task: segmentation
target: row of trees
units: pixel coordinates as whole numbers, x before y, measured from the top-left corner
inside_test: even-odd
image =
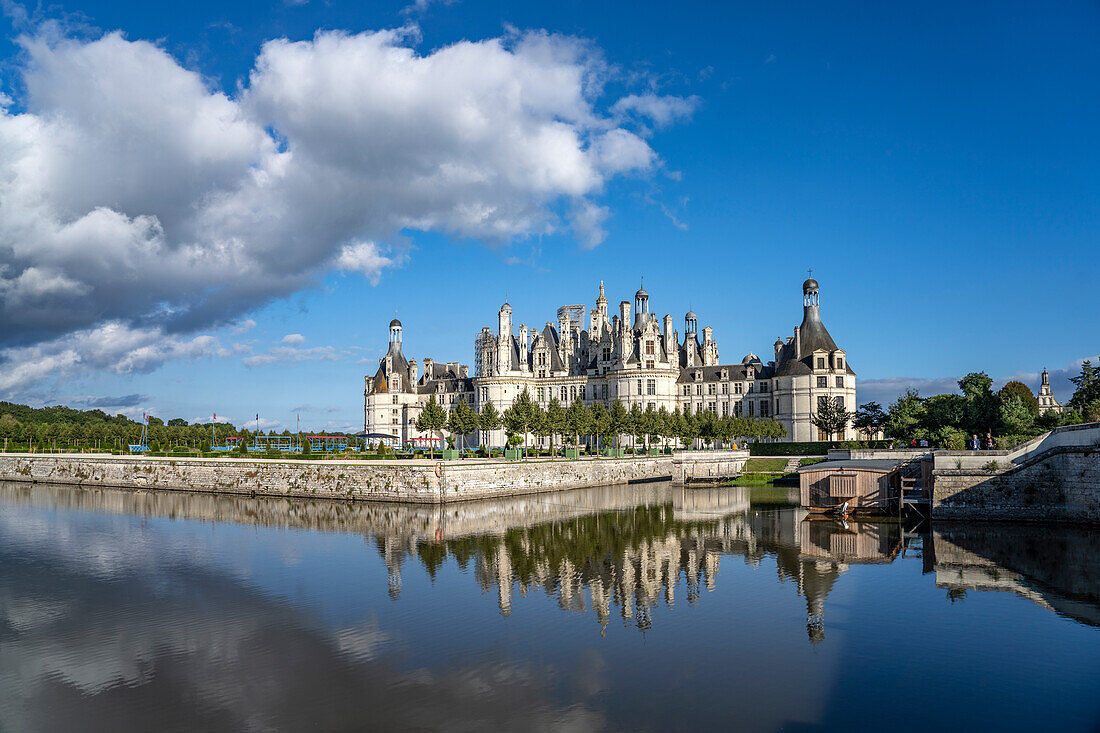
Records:
[[[0,442],[39,449],[110,450],[126,450],[128,445],[141,442],[142,424],[123,415],[110,416],[100,410],[83,411],[65,407],[34,408],[16,403],[0,402]],[[230,435],[242,435],[244,444],[250,444],[257,433],[247,430],[239,430],[230,423],[203,423],[190,424],[182,418],[174,418],[166,421],[151,415],[148,419],[148,444],[154,450],[203,450],[222,442]],[[268,435],[293,435],[285,429],[281,434],[271,430]]]
[[[991,379],[985,372],[969,373],[958,382],[961,394],[942,394],[925,398],[920,396],[917,390],[910,388],[885,410],[876,401],[863,404],[853,413],[845,413],[857,430],[866,435],[873,435],[881,431],[889,438],[928,440],[934,445],[955,449],[967,448],[967,438],[973,434],[983,438],[987,433],[1016,442],[1065,424],[1074,424],[1086,421],[1100,421],[1100,369],[1085,361],[1080,375],[1071,379],[1077,389],[1063,412],[1049,411],[1040,415],[1038,399],[1026,385],[1018,381],[1010,381],[994,393]]]
[[[509,445],[522,445],[526,454],[528,435],[549,440],[551,450],[571,437],[573,444],[581,444],[583,438],[598,447],[602,438],[612,438],[617,449],[622,435],[631,436],[634,449],[640,441],[647,449],[654,443],[678,439],[682,445],[692,445],[696,440],[729,442],[746,438],[780,438],[786,435],[785,427],[773,420],[738,416],[720,417],[710,411],[696,414],[676,409],[670,412],[664,407],[643,409],[636,403],[628,410],[620,400],[614,400],[608,408],[599,402],[587,407],[582,400],[575,400],[566,408],[554,397],[542,409],[525,388],[510,406],[502,414],[488,401],[479,412],[473,411],[463,398],[449,414],[432,395],[414,424],[418,430],[430,434],[447,431],[465,447],[467,436],[505,428]]]

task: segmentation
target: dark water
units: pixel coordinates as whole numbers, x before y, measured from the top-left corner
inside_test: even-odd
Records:
[[[660,485],[594,490],[440,508],[305,503],[0,484],[0,730],[572,730],[1098,730],[1100,712],[1100,532],[1083,528],[1010,525],[936,525],[931,533],[907,533],[896,524],[805,521],[801,510],[751,507],[746,489],[676,490]]]

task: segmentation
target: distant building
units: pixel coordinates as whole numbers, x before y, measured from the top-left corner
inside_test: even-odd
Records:
[[[633,315],[630,301],[620,301],[618,314],[610,315],[602,281],[594,308],[586,319],[585,306],[571,305],[558,308],[557,321],[548,321],[540,331],[521,323],[516,334],[508,302],[498,310],[497,331],[484,327],[475,339],[475,375],[471,378],[467,366],[424,359],[424,373],[402,353],[402,324],[395,318],[390,324],[389,349],[374,375],[365,377],[365,431],[393,434],[405,441],[422,436],[415,428],[416,417],[433,393],[447,411],[464,399],[476,411],[489,401],[502,413],[525,388],[543,408],[555,397],[565,406],[578,399],[587,403],[621,401],[629,410],[634,404],[647,408],[771,418],[785,425],[788,441],[824,440],[826,436],[811,423],[811,417],[826,400],[838,403],[850,412],[856,408],[855,373],[820,319],[818,282],[810,278],[803,283],[803,320],[791,336],[774,342],[774,359],[765,363],[751,352],[738,363],[722,364],[711,326],[698,330],[698,316],[690,310],[685,316],[685,332],[682,341],[668,313],[660,319],[650,311],[649,295],[643,287],[634,294]],[[504,444],[503,429],[488,436],[492,447]],[[850,427],[834,438],[855,437]]]
[[[1037,396],[1039,407],[1039,413],[1043,414],[1049,411],[1060,413],[1064,409],[1052,393],[1049,380],[1049,375],[1045,367],[1042,373],[1040,390]]]

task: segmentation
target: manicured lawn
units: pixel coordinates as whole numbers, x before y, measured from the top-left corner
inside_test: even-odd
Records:
[[[743,470],[746,473],[765,473],[769,472],[776,473],[782,473],[787,463],[787,458],[766,458],[754,457],[749,458]]]

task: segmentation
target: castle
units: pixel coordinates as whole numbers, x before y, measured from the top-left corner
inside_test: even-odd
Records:
[[[635,293],[634,304],[621,300],[617,313],[610,315],[602,281],[594,307],[585,324],[585,306],[565,306],[540,330],[520,324],[517,335],[509,303],[499,308],[496,332],[485,326],[475,340],[475,373],[471,377],[467,365],[424,358],[422,375],[416,361],[403,356],[401,322],[395,318],[389,325],[389,348],[374,375],[365,377],[365,432],[393,437],[395,444],[426,437],[415,428],[416,418],[432,394],[449,411],[463,398],[477,412],[489,401],[502,413],[525,388],[542,408],[554,397],[565,407],[578,398],[588,404],[621,401],[624,406],[685,411],[770,418],[784,424],[789,441],[823,440],[827,437],[811,423],[811,416],[828,400],[852,412],[856,408],[855,373],[820,319],[819,284],[812,278],[803,282],[803,320],[790,337],[774,342],[774,357],[766,363],[750,352],[739,363],[722,363],[711,326],[698,330],[698,317],[692,310],[686,314],[682,341],[669,314],[659,318],[650,311],[649,295],[643,287]],[[503,429],[487,435],[491,447],[504,445]],[[855,438],[851,425],[834,439]]]

